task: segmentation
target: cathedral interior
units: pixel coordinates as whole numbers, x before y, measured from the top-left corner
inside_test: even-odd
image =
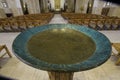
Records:
[[[0,76],[7,79],[4,80],[10,80],[14,79],[21,80],[49,80],[49,77],[46,71],[33,68],[23,63],[18,59],[15,56],[12,49],[12,44],[14,40],[20,33],[25,31],[31,28],[52,24],[73,24],[90,28],[103,34],[109,39],[111,43],[112,49],[111,55],[107,62],[106,62],[102,65],[100,67],[94,68],[94,69],[81,72],[76,72],[74,75],[73,80],[119,80],[120,78],[120,49],[120,4],[114,1],[104,0],[0,0],[0,57]],[[7,51],[7,53],[3,54],[3,53]],[[55,80],[60,80],[58,79],[52,79]],[[2,77],[0,80],[3,80]],[[70,79],[65,79],[68,80],[72,80]]]

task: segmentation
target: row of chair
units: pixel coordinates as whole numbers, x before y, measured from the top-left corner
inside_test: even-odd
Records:
[[[22,31],[25,30],[29,28],[40,26],[48,23],[47,21],[35,20],[17,20],[15,21],[8,21],[10,22],[6,21],[1,21],[0,24],[0,31],[3,32],[11,32],[16,31],[14,32],[18,31]]]
[[[53,18],[53,13],[41,13],[39,14],[31,14],[18,16],[7,18],[1,18],[0,21],[4,21],[15,20],[47,20],[51,19],[52,16]]]
[[[111,20],[111,22],[109,19],[105,19],[104,21],[104,19],[100,19],[96,20],[92,19],[88,20],[89,19],[74,19],[72,20],[68,20],[69,23],[73,24],[77,24],[86,26],[97,30],[116,30],[120,29],[120,19]]]
[[[51,13],[47,13],[43,14],[32,14],[21,16],[14,17],[8,18],[0,19],[0,32],[13,32],[14,30],[14,32],[18,31],[22,31],[27,29],[30,28],[40,26],[46,24],[50,21],[53,16],[53,14]]]
[[[91,14],[79,13],[67,13],[65,12],[60,14],[66,19],[116,19],[119,18],[114,16],[114,17],[100,15],[95,14]]]
[[[120,18],[116,17],[101,16],[100,18],[100,15],[88,14],[75,13],[62,13],[62,15],[65,15],[63,17],[68,20],[69,23],[74,24],[82,25],[92,28],[96,30],[116,30],[120,29]],[[80,18],[79,16],[80,16],[83,15],[84,17],[84,18]],[[66,14],[71,15],[71,17],[69,16],[70,17],[66,16],[68,15]],[[91,18],[87,18],[87,16],[91,16]],[[65,18],[67,17],[68,17],[69,18]],[[76,17],[77,15],[78,17]],[[96,19],[95,17],[96,15]],[[85,17],[86,16],[86,19]]]

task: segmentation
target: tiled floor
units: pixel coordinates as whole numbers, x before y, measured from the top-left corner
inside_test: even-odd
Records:
[[[0,60],[0,64],[2,67],[0,70],[0,75],[6,76],[9,77],[20,80],[49,80],[48,77],[48,75],[46,71],[36,69],[29,66],[20,61],[16,58],[12,52],[12,43],[16,36],[19,35],[19,32],[15,32],[17,33],[0,33],[0,44],[6,44],[13,56],[14,57],[10,59],[6,56],[7,57],[2,60]],[[109,60],[102,65],[96,68],[86,71],[80,72],[76,72],[74,75],[74,80],[120,80],[120,66],[116,66],[114,63],[116,58],[112,56]],[[111,42],[120,42],[120,31],[99,31],[108,37]],[[65,24],[68,22],[62,18],[61,15],[58,14],[54,16],[50,23],[50,24],[54,24],[59,23]]]
[[[67,19],[66,21],[63,17],[62,18],[60,14],[55,14],[51,21],[50,20],[49,24],[67,24],[68,23]]]

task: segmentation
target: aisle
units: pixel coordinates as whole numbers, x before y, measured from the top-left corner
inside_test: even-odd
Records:
[[[61,15],[62,14],[54,14],[54,16],[49,23],[50,24],[67,24],[68,22],[68,21],[64,19]]]

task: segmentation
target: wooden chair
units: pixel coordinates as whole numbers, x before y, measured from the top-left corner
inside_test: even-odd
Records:
[[[17,21],[9,21],[10,24],[13,32],[14,30],[16,32],[21,30],[19,29]]]
[[[26,24],[27,28],[33,28],[34,27],[33,20],[26,20]]]
[[[118,52],[118,54],[115,54],[112,50],[113,55],[117,56],[118,58],[118,59],[115,64],[118,65],[120,64],[120,43],[112,43],[112,45]]]
[[[1,54],[0,59],[4,57],[7,53],[10,58],[12,57],[12,56],[6,45],[0,45],[0,53],[4,48],[6,52],[2,55]],[[0,67],[1,69],[1,65]]]
[[[12,31],[12,30],[8,21],[1,21],[2,23],[1,24],[3,25],[3,29],[6,31]]]
[[[0,32],[3,32],[4,31],[3,24],[0,23]]]
[[[97,20],[96,26],[97,24],[96,29],[98,30],[102,30],[104,25],[103,21],[99,20],[98,22]]]
[[[97,23],[96,22],[91,20],[89,23],[89,27],[95,29],[96,29],[97,25]]]
[[[6,45],[0,45],[0,53],[4,48],[6,52],[1,56],[0,57],[1,58],[7,54],[8,54],[11,59],[12,56]]]
[[[12,56],[6,45],[0,45],[0,52],[5,49],[6,52],[2,55],[1,54],[0,59],[3,58],[7,53],[11,59]],[[0,67],[1,69],[1,65]]]
[[[26,23],[25,20],[18,20],[17,23],[18,21],[18,26],[21,31],[23,31],[27,29]]]

